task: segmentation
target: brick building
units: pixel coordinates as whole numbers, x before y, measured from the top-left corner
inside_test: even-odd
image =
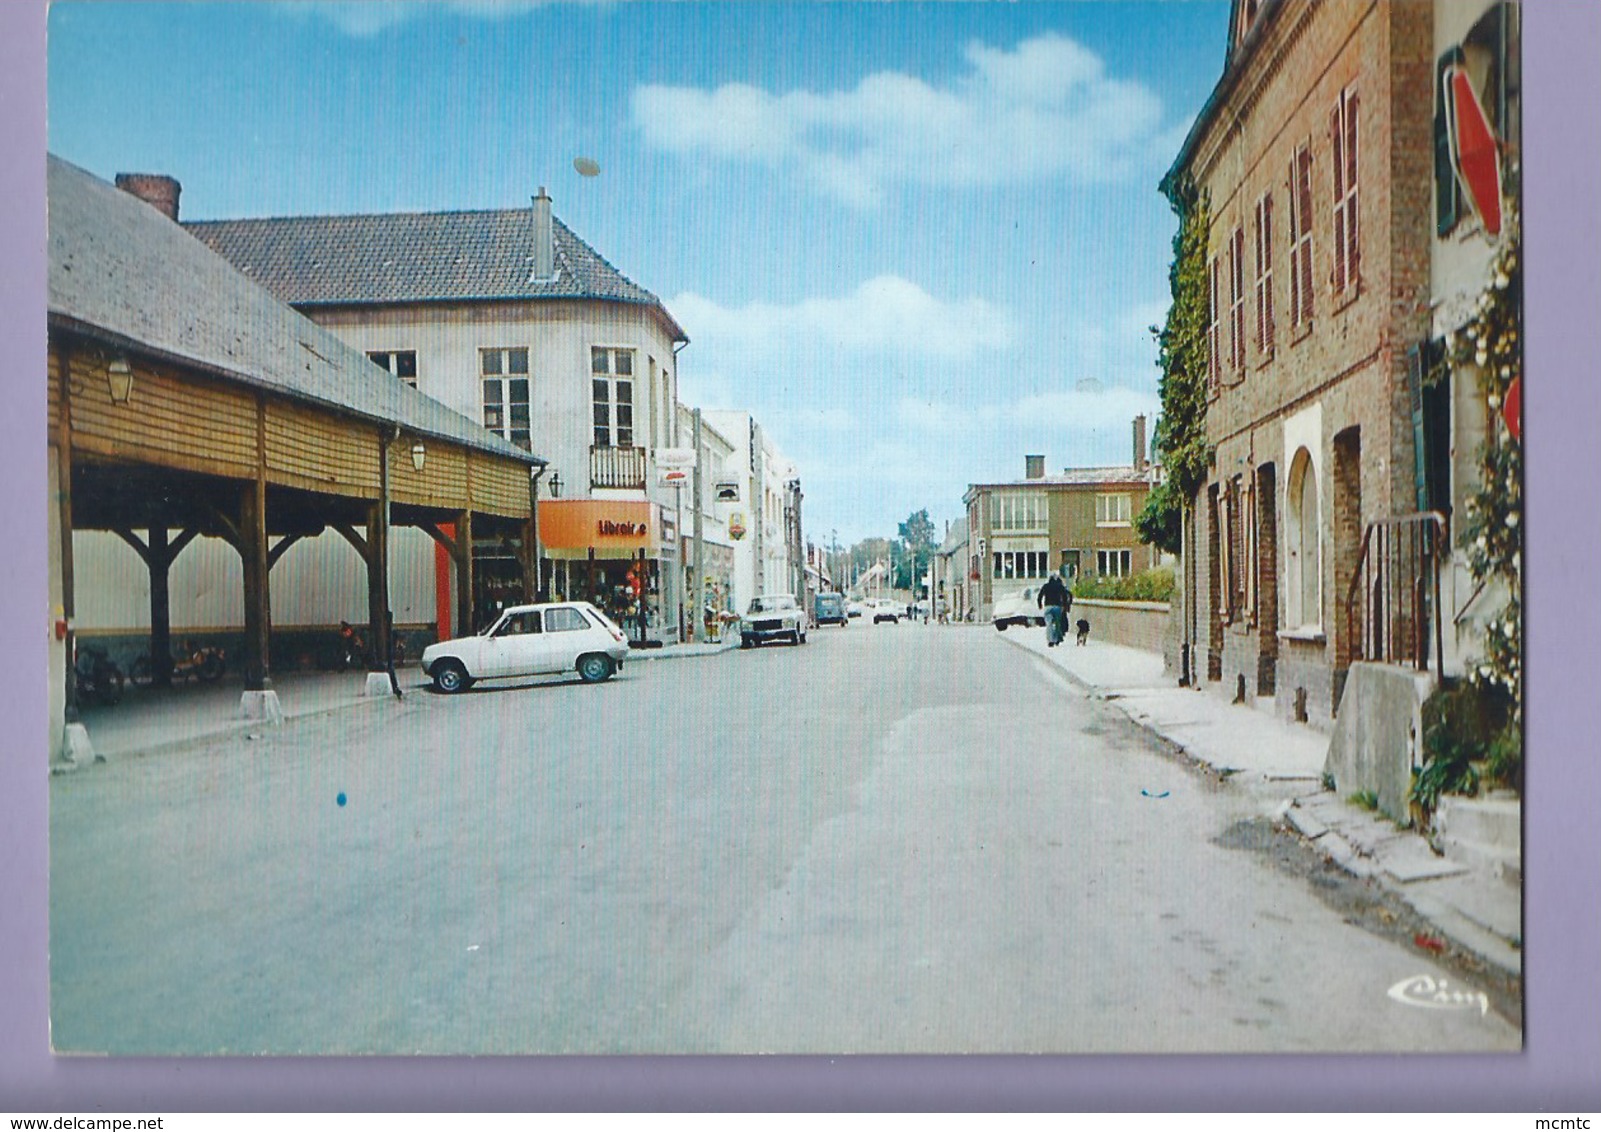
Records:
[[[1058,572],[1070,581],[1081,575],[1123,577],[1157,566],[1160,551],[1139,541],[1133,525],[1161,471],[1146,458],[1146,421],[1142,415],[1133,421],[1133,457],[1131,465],[1065,469],[1060,474],[1046,475],[1043,456],[1026,455],[1024,479],[970,485],[963,498],[966,513],[967,577],[963,596],[964,606],[979,620],[988,620],[996,601],[1014,595]]]
[[[1428,335],[1432,220],[1432,5],[1408,2],[1235,0],[1224,71],[1163,183],[1190,176],[1209,202],[1209,396],[1205,425],[1216,456],[1186,532],[1184,629],[1196,674],[1236,694],[1272,695],[1279,714],[1330,727],[1352,658],[1362,655],[1362,595],[1354,590],[1367,528],[1415,510],[1417,490],[1408,378],[1409,356]]]

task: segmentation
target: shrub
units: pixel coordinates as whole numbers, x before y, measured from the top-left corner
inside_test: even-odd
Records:
[[[1442,794],[1477,794],[1481,778],[1500,779],[1520,765],[1520,733],[1512,711],[1512,697],[1487,685],[1461,681],[1431,696],[1422,706],[1424,767],[1413,776],[1412,800],[1426,816],[1434,811]]]
[[[1119,578],[1097,575],[1082,575],[1073,582],[1072,591],[1075,597],[1104,600],[1164,602],[1171,600],[1176,588],[1174,571],[1168,567],[1159,567],[1129,576]]]

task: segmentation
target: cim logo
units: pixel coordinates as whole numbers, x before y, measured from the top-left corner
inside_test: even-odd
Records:
[[[1403,1004],[1428,1009],[1451,1010],[1470,1010],[1476,1007],[1482,1015],[1487,1013],[1489,1004],[1487,995],[1482,992],[1453,988],[1446,979],[1436,979],[1424,973],[1404,979],[1389,988],[1388,996]]]
[[[597,521],[597,535],[604,537],[641,537],[646,533],[644,524],[631,522],[602,519]]]

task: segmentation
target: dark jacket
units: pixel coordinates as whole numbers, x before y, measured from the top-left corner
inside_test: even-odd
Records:
[[[1058,576],[1052,575],[1041,588],[1037,597],[1037,604],[1042,607],[1047,605],[1060,607],[1066,610],[1071,608],[1072,600],[1071,594]]]

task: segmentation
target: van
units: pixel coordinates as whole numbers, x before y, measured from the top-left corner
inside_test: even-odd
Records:
[[[821,625],[833,623],[843,626],[849,623],[843,594],[836,592],[821,592],[814,595],[814,619],[816,624]]]

